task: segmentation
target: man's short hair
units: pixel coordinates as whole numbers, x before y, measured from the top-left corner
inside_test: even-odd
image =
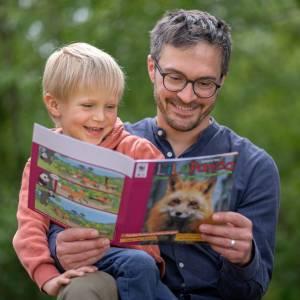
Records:
[[[227,74],[231,52],[231,39],[230,28],[223,20],[209,14],[209,13],[197,10],[185,10],[182,9],[168,12],[158,21],[153,29],[150,33],[150,53],[152,57],[158,60],[160,59],[161,51],[165,45],[170,45],[177,48],[188,48],[194,46],[200,42],[205,41],[222,49],[222,76]]]
[[[61,100],[66,100],[76,93],[82,91],[93,91],[104,90],[120,99],[123,93],[125,83],[124,74],[119,66],[112,56],[101,50],[93,46],[86,43],[72,43],[61,48],[51,54],[46,63],[43,78],[43,94],[50,93],[55,97]]]

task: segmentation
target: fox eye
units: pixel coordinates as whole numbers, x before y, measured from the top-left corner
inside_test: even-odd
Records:
[[[173,206],[177,205],[181,203],[181,200],[177,198],[175,198],[171,200],[169,204],[169,205]]]
[[[198,208],[199,206],[198,207],[198,202],[194,200],[192,201],[190,201],[188,206],[194,208]]]

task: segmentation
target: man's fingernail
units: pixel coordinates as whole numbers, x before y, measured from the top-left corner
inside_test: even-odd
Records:
[[[220,218],[221,217],[217,214],[213,214],[212,218],[214,221],[218,221]]]
[[[199,228],[201,232],[202,231],[204,231],[208,228],[207,227],[205,224],[201,224]]]

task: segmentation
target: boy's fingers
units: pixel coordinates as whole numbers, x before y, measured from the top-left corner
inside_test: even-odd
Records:
[[[86,273],[90,273],[94,272],[98,270],[98,268],[94,266],[84,266],[77,269],[77,271],[80,271]]]
[[[70,283],[70,278],[65,277],[61,277],[58,281],[58,284],[61,285],[66,285]]]

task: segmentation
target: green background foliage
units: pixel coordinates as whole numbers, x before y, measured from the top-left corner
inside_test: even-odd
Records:
[[[41,78],[46,58],[54,49],[64,44],[75,41],[85,41],[103,49],[113,55],[124,68],[127,76],[127,88],[120,112],[123,120],[135,121],[147,116],[153,116],[155,112],[151,86],[146,70],[146,58],[149,50],[148,33],[164,11],[179,8],[206,10],[226,20],[232,26],[234,47],[229,75],[219,97],[214,114],[218,122],[230,127],[241,135],[246,136],[273,156],[279,167],[282,183],[282,194],[280,218],[278,228],[274,273],[271,285],[264,299],[270,300],[289,299],[299,299],[300,262],[297,258],[300,244],[300,230],[298,230],[300,207],[300,165],[298,157],[300,150],[300,127],[298,123],[300,110],[299,87],[300,53],[300,0],[239,0],[195,0],[191,1],[177,0],[114,0],[110,1],[90,0],[72,0],[56,1],[36,0],[0,1],[0,143],[1,166],[0,171],[0,205],[1,209],[0,228],[0,290],[2,299],[50,299],[42,295],[30,280],[17,259],[10,243],[17,226],[15,216],[18,200],[18,194],[23,166],[30,153],[32,126],[35,121],[48,127],[52,125],[42,104],[41,91]]]

